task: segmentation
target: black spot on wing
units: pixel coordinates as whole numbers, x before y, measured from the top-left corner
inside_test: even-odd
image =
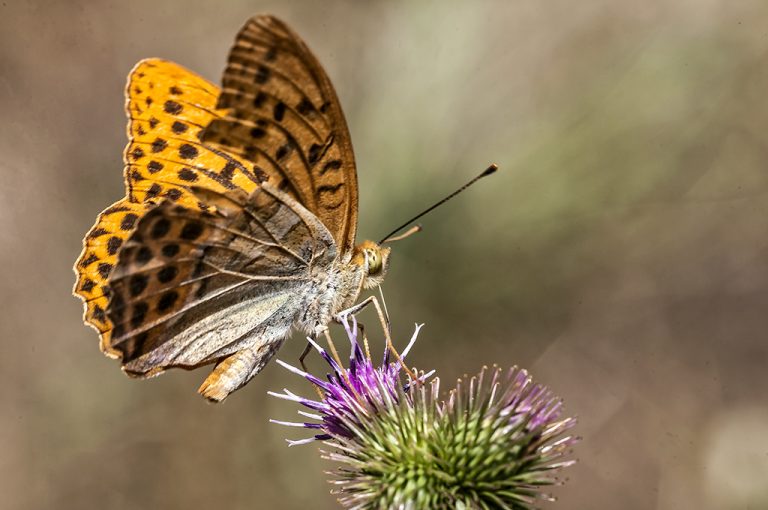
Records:
[[[335,185],[323,185],[318,188],[318,192],[321,193],[329,193],[334,194],[344,187],[344,184],[345,183],[341,182]]]
[[[308,161],[312,166],[317,162],[320,156],[323,146],[314,142],[310,147],[308,153]]]
[[[100,306],[96,305],[93,310],[93,315],[92,315],[94,319],[102,323],[105,323],[105,319],[106,317],[104,309]]]
[[[234,175],[235,170],[237,169],[237,165],[232,162],[228,162],[218,175],[224,180],[230,181]]]
[[[161,217],[154,223],[151,230],[150,235],[153,239],[158,239],[164,237],[170,230],[171,225],[169,219]]]
[[[293,147],[291,143],[285,143],[276,150],[275,157],[278,161],[282,160],[289,155]]]
[[[197,221],[190,221],[184,225],[181,232],[180,237],[185,240],[194,240],[202,234],[203,230],[203,224]]]
[[[176,201],[182,196],[182,192],[179,189],[175,188],[169,188],[164,194],[165,197],[172,201]]]
[[[153,183],[151,187],[147,190],[145,198],[146,200],[150,200],[156,197],[161,193],[162,189],[162,188],[159,184],[155,183]]]
[[[178,270],[176,266],[164,266],[157,274],[157,279],[162,283],[168,283],[172,281],[178,275]]]
[[[123,230],[130,230],[133,228],[138,217],[135,213],[130,213],[125,215],[125,216],[121,222],[120,228]]]
[[[99,274],[102,278],[107,279],[112,269],[112,265],[108,263],[100,263],[97,268],[97,270]]]
[[[266,94],[264,92],[260,91],[256,94],[256,95],[253,101],[253,104],[254,108],[261,108],[266,100],[267,98]]]
[[[161,251],[164,257],[171,258],[177,255],[180,249],[178,244],[172,243],[174,244],[168,244],[164,246]]]
[[[84,268],[99,260],[99,258],[94,254],[90,254],[89,256],[81,261],[80,266]]]
[[[107,250],[110,255],[115,255],[121,246],[123,241],[122,239],[116,236],[112,236],[108,241],[107,246]]]
[[[178,299],[178,293],[174,290],[170,290],[162,295],[158,301],[157,306],[157,310],[160,312],[164,312],[171,308]]]
[[[144,155],[144,151],[139,147],[135,147],[131,153],[131,157],[132,156],[134,160],[138,160],[142,158]]]
[[[132,327],[137,328],[143,323],[149,308],[146,302],[141,301],[134,304],[133,309],[133,313],[131,319],[131,323]]]
[[[93,239],[109,233],[108,231],[102,228],[97,228],[92,231],[87,235],[88,239]]]
[[[188,128],[188,126],[184,123],[179,121],[175,121],[172,125],[171,127],[172,131],[176,134],[183,134]]]
[[[150,161],[147,167],[151,174],[152,173],[156,173],[163,169],[164,165],[163,164],[153,160],[154,161]]]
[[[269,177],[267,173],[264,170],[257,166],[253,166],[253,171],[257,179],[258,183],[261,183],[267,181]]]
[[[182,168],[178,173],[179,179],[189,182],[193,182],[197,180],[197,176],[195,172],[188,168]]]
[[[333,160],[329,161],[324,165],[320,171],[320,175],[324,174],[329,171],[333,170],[337,170],[341,168],[342,164],[343,163],[339,160]]]
[[[179,155],[184,159],[192,159],[198,156],[198,150],[195,146],[188,144],[182,144],[179,148]]]
[[[173,115],[177,115],[181,113],[183,109],[182,105],[172,100],[167,100],[164,104],[164,111],[169,114]]]
[[[263,65],[259,65],[255,74],[254,78],[256,83],[261,84],[265,84],[269,79],[271,75],[270,69]]]
[[[285,116],[286,106],[282,101],[278,101],[275,105],[273,109],[273,117],[276,121],[281,122]]]
[[[130,279],[128,285],[129,292],[132,297],[136,297],[142,294],[146,288],[148,284],[148,277],[143,274],[134,274]]]
[[[297,112],[302,115],[306,116],[310,113],[315,111],[315,107],[307,97],[303,97],[296,107]]]
[[[163,139],[158,137],[152,142],[151,149],[153,153],[157,153],[161,152],[167,148],[168,144],[166,140]]]
[[[136,255],[135,261],[138,265],[142,266],[149,262],[152,259],[153,255],[150,249],[146,246],[141,246]]]
[[[131,210],[127,207],[123,206],[115,206],[109,208],[105,210],[103,214],[106,215],[110,215],[119,212],[125,212]]]

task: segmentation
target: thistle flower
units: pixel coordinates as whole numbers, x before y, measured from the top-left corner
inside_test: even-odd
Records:
[[[534,383],[526,370],[515,367],[508,370],[484,367],[479,374],[457,384],[444,401],[439,399],[440,381],[436,378],[427,380],[432,373],[416,372],[418,381],[414,381],[403,371],[400,362],[391,362],[386,352],[381,365],[376,367],[357,342],[357,328],[353,317],[353,326],[344,324],[351,346],[350,368],[344,368],[316,343],[312,344],[333,369],[325,381],[282,362],[282,366],[304,377],[318,387],[323,396],[321,400],[306,399],[288,391],[271,395],[300,403],[315,413],[298,412],[314,421],[298,423],[272,420],[278,424],[302,427],[318,431],[313,437],[288,443],[294,445],[323,439],[330,450],[322,452],[324,457],[340,464],[331,474],[340,501],[345,508],[364,509],[392,508],[415,509],[436,508],[529,509],[539,501],[554,499],[541,491],[541,487],[557,483],[556,472],[576,461],[562,459],[577,439],[565,433],[575,424],[575,418],[561,418],[562,402],[545,387]],[[415,342],[419,326],[400,358],[405,357]]]

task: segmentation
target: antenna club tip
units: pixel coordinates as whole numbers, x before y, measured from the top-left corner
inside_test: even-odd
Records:
[[[498,170],[498,166],[494,163],[493,162],[481,175],[481,177],[484,177],[490,175],[494,173]]]

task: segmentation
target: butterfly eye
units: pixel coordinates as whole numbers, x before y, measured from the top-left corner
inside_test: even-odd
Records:
[[[381,262],[381,258],[378,252],[370,249],[365,251],[366,256],[368,263],[368,274],[371,275],[376,274],[381,271],[382,267]]]

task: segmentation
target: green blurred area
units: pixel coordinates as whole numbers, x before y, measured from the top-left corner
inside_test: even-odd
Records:
[[[580,417],[577,463],[553,507],[605,509],[760,508],[768,506],[766,344],[768,193],[768,4],[761,0],[549,1],[211,2],[2,2],[0,9],[0,278],[2,402],[0,476],[4,508],[78,509],[191,508],[336,508],[322,471],[330,467],[312,446],[288,449],[282,440],[289,431],[268,423],[268,418],[293,419],[296,408],[265,394],[284,387],[309,395],[312,389],[274,364],[221,406],[208,405],[194,393],[207,370],[171,373],[147,382],[131,381],[98,352],[96,333],[81,324],[81,304],[69,295],[81,239],[101,209],[123,195],[121,154],[126,140],[122,93],[126,74],[138,59],[156,56],[174,60],[217,83],[235,33],[250,15],[266,11],[282,17],[303,36],[327,68],[345,109],[357,155],[360,187],[360,237],[376,239],[495,161],[502,170],[423,219],[424,232],[393,246],[392,266],[384,290],[398,340],[404,346],[416,322],[426,322],[410,360],[422,369],[436,368],[445,385],[485,364],[522,365],[566,399],[566,409]],[[278,357],[293,363],[304,346],[298,333]],[[360,319],[373,325],[375,316],[366,311]]]

